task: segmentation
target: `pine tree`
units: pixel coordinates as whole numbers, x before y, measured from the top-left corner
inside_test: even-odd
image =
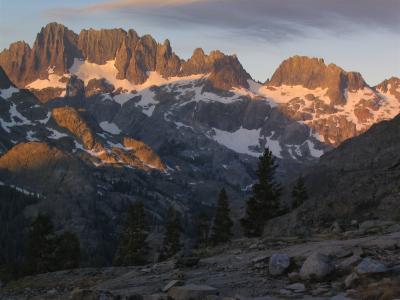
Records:
[[[252,186],[252,195],[246,204],[246,216],[240,221],[244,230],[245,235],[250,237],[261,236],[265,222],[278,215],[280,208],[280,198],[282,189],[280,184],[274,180],[275,172],[278,166],[270,150],[266,148],[263,154],[259,159],[258,169],[256,173],[258,178],[258,182]]]
[[[70,232],[65,232],[55,238],[54,243],[55,247],[54,252],[54,263],[52,267],[56,270],[64,270],[71,269],[79,267],[80,263],[80,242],[78,237],[74,234]]]
[[[146,259],[148,247],[146,240],[148,236],[147,228],[147,224],[145,212],[143,203],[139,202],[134,204],[129,207],[128,211],[128,215],[126,224],[121,236],[121,240],[117,254],[115,258],[115,263],[118,265],[122,265],[126,266],[131,265],[142,265],[146,263]]]
[[[299,176],[295,185],[293,188],[292,193],[292,201],[293,208],[299,207],[302,204],[308,199],[308,194],[305,185],[304,180],[302,176]]]
[[[53,270],[52,262],[53,263],[54,242],[53,238],[54,232],[53,224],[48,216],[40,215],[33,221],[30,230],[26,245],[27,272],[31,274],[49,272]]]
[[[232,236],[231,230],[233,223],[229,215],[230,213],[229,203],[227,195],[224,187],[220,192],[217,207],[216,213],[212,229],[211,239],[214,245],[229,242]]]
[[[163,246],[161,254],[161,260],[167,259],[173,256],[180,251],[181,247],[180,239],[181,231],[181,225],[180,218],[177,212],[171,207],[168,212],[166,227],[166,231],[163,242]]]
[[[204,212],[202,212],[197,215],[196,220],[196,231],[197,239],[196,244],[197,248],[204,248],[208,247],[209,243],[210,220],[209,216]]]

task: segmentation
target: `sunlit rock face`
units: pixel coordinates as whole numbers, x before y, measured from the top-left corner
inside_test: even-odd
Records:
[[[374,88],[367,85],[360,74],[356,72],[347,72],[333,64],[326,65],[322,59],[299,56],[294,56],[284,61],[275,72],[272,77],[260,90],[263,95],[273,99],[280,104],[283,112],[292,118],[310,126],[324,143],[336,146],[340,145],[343,141],[360,134],[378,122],[395,117],[400,111],[399,103],[396,99],[396,87],[389,92],[383,83]],[[381,93],[380,88],[387,92],[386,96]]]

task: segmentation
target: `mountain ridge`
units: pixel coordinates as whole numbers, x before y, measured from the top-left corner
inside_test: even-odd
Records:
[[[14,83],[21,88],[29,88],[42,103],[55,99],[72,96],[69,91],[88,97],[98,94],[110,95],[111,99],[127,98],[130,94],[151,86],[161,87],[182,80],[190,82],[200,79],[196,84],[202,86],[201,96],[208,92],[222,96],[219,101],[225,101],[232,93],[278,105],[279,109],[290,118],[310,127],[321,142],[336,147],[345,140],[363,132],[376,122],[394,117],[400,109],[400,95],[395,78],[390,89],[384,87],[386,80],[374,87],[369,86],[358,72],[348,72],[334,64],[326,65],[323,59],[303,56],[293,56],[282,62],[269,81],[261,85],[255,82],[243,67],[235,55],[227,55],[217,50],[206,53],[200,48],[195,49],[192,56],[186,60],[180,59],[173,51],[168,39],[161,44],[150,35],[139,36],[134,30],[112,29],[84,29],[77,35],[62,24],[50,23],[41,29],[32,47],[23,42],[14,43],[0,53],[0,64]],[[143,113],[149,115],[159,101],[151,100],[148,107],[143,107]],[[189,88],[186,92],[193,93],[193,88]]]

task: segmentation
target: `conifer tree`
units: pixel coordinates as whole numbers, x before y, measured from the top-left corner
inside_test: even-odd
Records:
[[[209,243],[210,220],[209,216],[204,212],[202,212],[197,215],[196,220],[196,231],[197,239],[196,243],[198,248],[204,248],[208,247]]]
[[[54,262],[53,266],[52,266],[54,270],[64,270],[71,269],[79,267],[80,263],[80,242],[77,236],[70,232],[65,232],[60,235],[55,237],[54,242]]]
[[[299,207],[302,204],[308,199],[308,194],[305,185],[304,180],[302,176],[299,176],[295,185],[293,188],[292,193],[293,208]]]
[[[220,192],[215,216],[212,229],[211,239],[214,245],[229,242],[232,236],[231,230],[233,223],[230,217],[230,212],[229,201],[224,187]]]
[[[148,236],[147,228],[147,224],[145,212],[143,203],[139,202],[130,206],[128,210],[128,215],[125,227],[122,233],[119,248],[116,255],[115,260],[115,264],[120,265],[126,266],[133,265],[142,265],[146,263],[146,259],[148,247],[146,240]]]
[[[252,186],[252,195],[246,204],[246,216],[241,221],[244,232],[246,236],[253,237],[262,235],[264,225],[266,221],[274,217],[279,213],[280,207],[280,198],[282,189],[280,184],[274,180],[275,172],[278,166],[270,150],[266,148],[263,154],[259,159],[258,168],[256,173],[258,178],[258,182]]]
[[[181,223],[180,218],[176,210],[171,207],[168,212],[166,226],[166,230],[165,235],[163,241],[163,246],[161,254],[161,260],[167,259],[173,256],[180,251],[181,247],[180,239],[181,231]]]
[[[49,217],[44,215],[39,215],[33,222],[29,234],[26,245],[26,249],[27,271],[29,274],[42,273],[49,272],[53,270],[52,262],[54,262],[53,258],[54,246],[54,239],[53,241],[54,230],[53,225]]]

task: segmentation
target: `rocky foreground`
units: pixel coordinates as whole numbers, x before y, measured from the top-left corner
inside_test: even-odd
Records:
[[[367,221],[344,232],[335,224],[330,232],[306,238],[258,239],[238,239],[228,245],[199,253],[190,257],[182,257],[172,260],[140,267],[87,268],[63,271],[28,277],[6,284],[0,291],[0,299],[165,299],[169,297],[176,300],[191,299],[329,299],[393,299],[400,296],[400,224],[380,221]]]

